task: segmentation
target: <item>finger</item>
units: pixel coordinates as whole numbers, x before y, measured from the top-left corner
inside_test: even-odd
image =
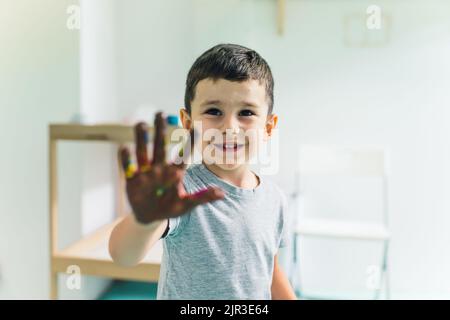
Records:
[[[186,195],[183,199],[183,203],[184,209],[185,211],[189,210],[198,205],[199,205],[221,199],[224,197],[224,192],[219,188],[215,187],[211,187],[211,188],[204,189],[193,194]]]
[[[200,135],[198,131],[194,129],[191,129],[189,133],[189,137],[184,145],[180,151],[179,154],[180,162],[176,165],[181,169],[185,169],[189,163],[189,159],[193,150],[195,150],[195,147],[198,142],[199,138]]]
[[[148,156],[147,146],[148,142],[148,127],[146,123],[142,122],[136,124],[135,129],[136,156],[139,171],[148,171],[150,163]]]
[[[163,112],[158,112],[155,117],[155,123],[154,121],[155,130],[154,143],[153,160],[153,164],[160,164],[165,162],[166,155],[165,152],[165,145],[166,123],[165,118],[162,113]]]
[[[119,152],[119,156],[121,164],[122,167],[125,173],[126,178],[132,178],[134,175],[136,171],[136,167],[131,161],[130,153],[127,147],[120,147]]]

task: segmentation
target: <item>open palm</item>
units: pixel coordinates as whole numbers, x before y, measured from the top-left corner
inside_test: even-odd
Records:
[[[175,164],[166,162],[165,142],[166,120],[160,111],[155,118],[155,130],[153,152],[153,157],[152,161],[149,160],[147,151],[148,135],[148,129],[145,123],[138,123],[135,127],[135,135],[137,166],[134,171],[130,158],[130,153],[127,148],[121,147],[119,152],[123,168],[126,173],[126,190],[129,202],[137,221],[144,224],[147,224],[157,220],[180,216],[196,206],[205,203],[223,198],[223,193],[219,188],[213,187],[205,189],[193,194],[188,194],[185,189],[183,183],[183,179],[186,168],[186,164]],[[190,152],[191,144],[185,146],[183,150]]]

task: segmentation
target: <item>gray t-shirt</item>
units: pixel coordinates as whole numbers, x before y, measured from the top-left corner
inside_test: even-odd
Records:
[[[213,185],[220,187],[225,193],[225,198],[199,206],[177,218],[169,219],[169,230],[163,239],[163,251],[157,295],[157,299],[186,299],[190,300],[233,299],[271,299],[271,288],[274,260],[279,248],[287,245],[288,229],[286,211],[286,198],[280,189],[270,180],[260,177],[260,184],[254,189],[245,189],[239,188],[219,178],[202,164],[189,166],[185,174],[184,183],[187,192],[192,193]]]

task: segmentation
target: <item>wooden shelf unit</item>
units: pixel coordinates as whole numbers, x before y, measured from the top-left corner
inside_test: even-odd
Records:
[[[125,214],[125,201],[123,173],[120,173],[119,186],[118,212],[117,219],[61,250],[58,249],[58,178],[57,153],[58,141],[101,141],[119,144],[134,142],[134,130],[132,126],[116,124],[86,125],[74,124],[50,124],[49,129],[49,188],[50,254],[50,299],[58,299],[58,273],[67,273],[67,268],[73,264],[79,267],[82,275],[87,275],[107,277],[115,279],[149,281],[158,281],[162,252],[161,240],[153,247],[145,259],[138,265],[134,267],[122,267],[114,263],[109,255],[108,246],[109,237],[113,228]],[[168,137],[176,127],[168,126]],[[149,127],[149,136],[153,135],[153,127]]]

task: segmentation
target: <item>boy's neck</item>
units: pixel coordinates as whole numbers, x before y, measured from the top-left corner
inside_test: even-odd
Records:
[[[234,185],[237,187],[245,189],[252,189],[256,188],[259,184],[259,179],[250,169],[248,165],[242,165],[234,169],[230,170],[224,169],[217,166],[213,164],[209,165],[204,163],[207,168],[217,176],[225,181]]]

